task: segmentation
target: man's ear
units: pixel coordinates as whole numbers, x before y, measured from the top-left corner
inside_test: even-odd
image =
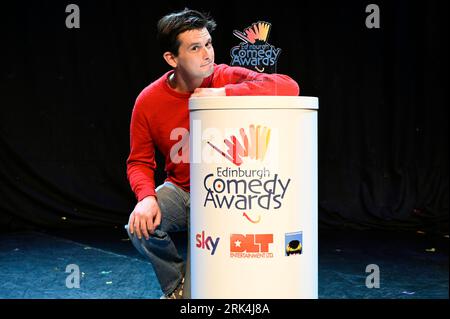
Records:
[[[177,60],[176,56],[172,53],[168,51],[163,54],[163,57],[168,64],[172,67],[175,68],[177,67]]]

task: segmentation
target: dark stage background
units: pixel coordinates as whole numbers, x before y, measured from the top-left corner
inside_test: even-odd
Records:
[[[1,18],[0,197],[0,229],[7,231],[31,229],[60,229],[93,226],[120,226],[126,223],[136,201],[127,181],[125,163],[129,149],[129,123],[134,100],[142,89],[169,69],[155,45],[155,24],[163,14],[186,7],[210,12],[219,25],[213,36],[217,63],[230,63],[229,50],[240,42],[232,33],[260,20],[273,23],[268,43],[282,49],[276,72],[288,74],[300,84],[301,95],[319,96],[319,209],[320,227],[422,230],[448,232],[449,201],[448,162],[448,1],[321,1],[271,2],[229,1],[216,2],[94,1],[69,1],[13,1],[1,3]],[[381,14],[381,29],[366,29],[366,5],[378,3]],[[65,6],[75,2],[80,8],[80,29],[67,29]],[[164,178],[162,157],[158,156],[157,184]]]

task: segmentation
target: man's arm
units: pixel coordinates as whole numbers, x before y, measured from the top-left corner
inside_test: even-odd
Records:
[[[222,70],[219,74],[218,80],[224,81],[227,84],[223,85],[227,96],[254,95],[294,96],[298,96],[300,92],[298,84],[293,79],[286,75],[280,74],[270,74],[260,73],[241,67],[236,67],[224,66]]]
[[[299,96],[299,86],[293,79],[286,75],[278,74],[266,74],[253,71],[240,67],[231,67],[223,64],[216,66],[212,87],[208,88],[199,88],[195,90],[192,96],[224,96],[253,95],[267,95],[290,96]]]
[[[134,107],[132,114],[130,128],[130,153],[127,162],[127,176],[131,187],[138,201],[139,201],[148,196],[155,196],[156,194],[155,190],[154,173],[156,166],[154,145],[151,137],[147,121],[143,112],[141,98],[138,98]]]
[[[128,226],[131,233],[135,232],[139,239],[144,235],[147,240],[150,232],[152,234],[161,221],[161,213],[156,198],[154,176],[154,172],[156,168],[155,151],[147,121],[142,111],[142,98],[138,97],[132,115],[130,129],[130,154],[127,160],[127,174],[130,185],[138,201],[133,211],[130,215]]]

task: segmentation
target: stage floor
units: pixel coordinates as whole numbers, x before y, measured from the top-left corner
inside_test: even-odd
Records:
[[[162,294],[151,264],[136,251],[127,237],[125,230],[119,227],[107,229],[88,229],[40,233],[36,232],[5,233],[0,235],[0,299],[158,299]],[[420,232],[341,231],[319,230],[319,299],[448,299],[449,268],[448,261],[448,235],[430,235]],[[366,267],[370,264],[376,264],[380,271],[380,288],[366,288]],[[74,271],[65,269],[69,264],[76,264],[80,271],[80,288],[70,288],[66,287],[66,278]],[[185,239],[185,233],[174,235],[174,241],[182,243]]]

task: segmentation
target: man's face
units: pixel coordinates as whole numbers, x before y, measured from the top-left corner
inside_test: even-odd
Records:
[[[184,73],[185,73],[194,78],[205,78],[212,74],[214,69],[214,51],[211,37],[207,29],[203,28],[204,29],[195,29],[186,31],[178,35],[178,40],[180,41],[180,45],[177,58],[175,58],[177,62],[177,68]]]

